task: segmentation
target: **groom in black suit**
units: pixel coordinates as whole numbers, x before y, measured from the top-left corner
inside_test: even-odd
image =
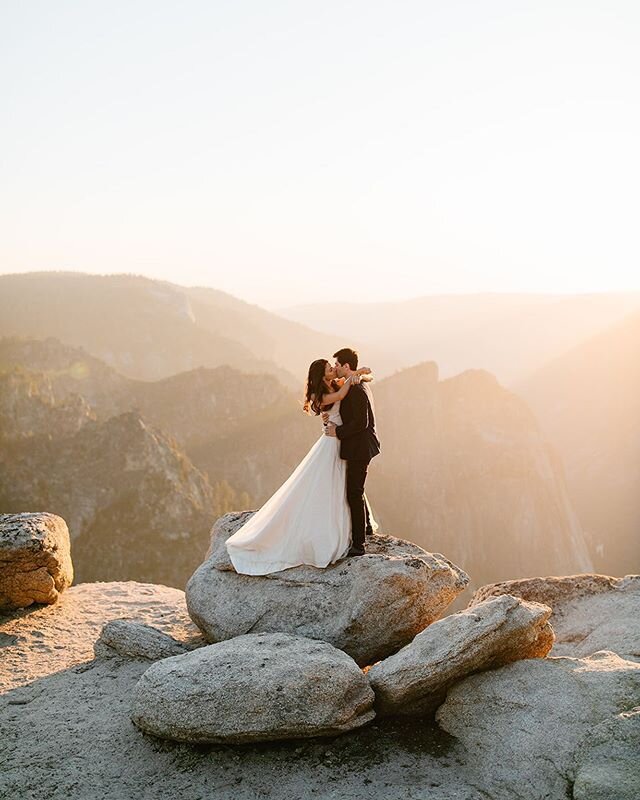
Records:
[[[326,434],[340,439],[340,457],[347,462],[346,491],[351,514],[352,528],[352,541],[348,556],[364,555],[365,551],[365,535],[372,532],[368,506],[364,497],[364,488],[369,464],[372,458],[380,453],[380,443],[376,433],[373,406],[373,399],[370,388],[366,383],[355,383],[340,404],[340,413],[343,425],[338,426],[328,423],[326,427]],[[358,354],[354,349],[344,348],[334,354],[335,366],[338,377],[349,378],[358,367]]]

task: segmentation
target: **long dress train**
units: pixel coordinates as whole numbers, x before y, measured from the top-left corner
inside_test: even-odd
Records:
[[[339,457],[339,440],[323,433],[287,480],[251,518],[226,541],[227,550],[236,571],[243,574],[262,575],[305,564],[323,568],[347,555],[351,542],[351,518],[346,496],[346,462]],[[329,420],[337,425],[342,424],[338,400],[331,409]],[[368,505],[372,529],[378,528]]]

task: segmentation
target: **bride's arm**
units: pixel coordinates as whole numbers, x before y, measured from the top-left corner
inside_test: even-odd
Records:
[[[370,367],[363,367],[362,368],[354,372],[355,380],[351,380],[353,376],[347,379],[338,391],[324,394],[322,398],[322,405],[330,404],[343,399],[347,394],[353,383],[359,383],[362,375],[367,375],[371,373]]]
[[[321,402],[321,405],[328,405],[344,398],[348,392],[352,384],[352,378],[347,378],[338,391],[323,394]]]

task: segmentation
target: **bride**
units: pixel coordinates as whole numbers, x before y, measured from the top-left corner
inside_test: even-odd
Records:
[[[226,540],[226,547],[235,570],[240,574],[261,575],[304,564],[323,568],[347,555],[351,542],[351,518],[346,496],[346,463],[339,456],[340,441],[335,437],[327,436],[323,433],[284,484],[270,498],[243,526]],[[328,411],[328,421],[340,426],[340,403],[353,385],[372,372],[364,366],[340,385],[335,368],[325,359],[318,359],[310,365],[306,387],[304,411],[318,415]],[[368,507],[371,529],[378,527]]]

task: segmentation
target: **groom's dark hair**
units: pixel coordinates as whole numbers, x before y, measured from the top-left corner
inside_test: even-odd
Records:
[[[351,369],[355,371],[358,367],[358,353],[354,350],[350,348],[343,348],[332,355],[342,366],[348,364]]]

